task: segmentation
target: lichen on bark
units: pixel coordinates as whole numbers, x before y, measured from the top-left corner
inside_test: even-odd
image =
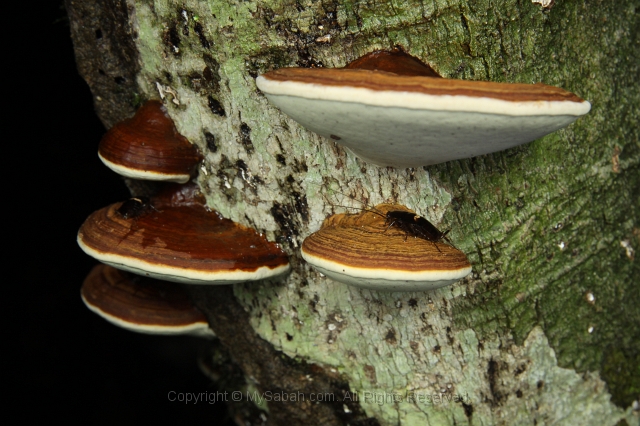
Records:
[[[398,1],[357,2],[349,1],[132,1],[126,9],[136,53],[135,86],[129,89],[130,98],[163,98],[180,131],[207,155],[198,180],[210,205],[227,217],[254,227],[282,245],[291,255],[292,273],[283,280],[237,285],[233,290],[256,334],[290,357],[335,368],[359,395],[363,411],[383,424],[527,424],[572,421],[582,424],[614,424],[623,417],[630,425],[639,419],[629,406],[640,396],[640,311],[640,296],[633,277],[640,276],[638,262],[625,247],[640,248],[640,138],[638,134],[639,19],[635,2],[558,3],[549,11],[530,2]],[[282,66],[342,66],[364,53],[397,45],[425,61],[444,76],[452,78],[553,84],[574,92],[593,103],[592,112],[569,127],[522,147],[476,158],[416,169],[389,169],[365,163],[333,143],[308,132],[270,105],[255,86],[255,75]],[[299,258],[299,245],[338,205],[371,205],[389,200],[407,205],[451,233],[451,240],[470,257],[474,274],[451,287],[423,293],[381,293],[351,288],[322,277]],[[420,395],[440,395],[439,403],[415,399]],[[397,400],[379,402],[379,395],[398,395]]]

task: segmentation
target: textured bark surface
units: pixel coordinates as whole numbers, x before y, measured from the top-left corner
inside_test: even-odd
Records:
[[[550,10],[528,1],[491,2],[439,1],[306,1],[222,2],[186,0],[179,3],[160,1],[115,2],[67,1],[80,71],[92,88],[101,119],[107,124],[130,114],[137,99],[163,98],[181,133],[207,154],[198,179],[210,205],[229,218],[256,228],[281,244],[290,254],[293,273],[279,281],[241,284],[229,289],[193,289],[216,333],[256,390],[319,392],[358,391],[358,407],[333,403],[304,408],[298,403],[266,403],[273,423],[309,424],[310,419],[337,424],[352,419],[375,418],[379,424],[638,424],[638,411],[631,408],[640,395],[640,294],[637,283],[640,267],[634,253],[640,246],[640,172],[639,103],[640,26],[636,2],[557,2]],[[333,143],[308,132],[270,105],[254,85],[257,74],[283,66],[342,66],[366,52],[399,45],[448,78],[551,84],[571,91],[592,102],[592,112],[572,125],[525,146],[485,156],[417,169],[382,168],[363,162]],[[407,205],[445,230],[473,264],[473,275],[453,286],[425,293],[384,293],[353,289],[320,276],[300,259],[299,246],[330,212],[345,210],[331,205],[371,205],[385,201]],[[229,314],[238,319],[231,333],[224,329]],[[314,370],[314,386],[303,381]],[[288,376],[284,365],[296,365]]]

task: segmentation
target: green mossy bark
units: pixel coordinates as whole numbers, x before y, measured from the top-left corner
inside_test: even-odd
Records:
[[[640,162],[639,17],[637,1],[558,2],[550,11],[528,1],[290,1],[234,2],[185,0],[179,3],[159,0],[131,2],[131,24],[137,34],[140,69],[137,80],[142,98],[158,98],[160,88],[180,131],[207,154],[199,180],[210,204],[226,216],[254,227],[283,244],[291,256],[293,271],[284,281],[239,285],[234,288],[257,333],[287,355],[334,367],[346,377],[352,389],[373,395],[392,393],[402,395],[399,401],[359,400],[365,411],[383,424],[520,424],[549,423],[614,424],[621,419],[637,424],[639,416],[628,407],[640,394],[640,267],[629,248],[640,249]],[[592,111],[574,124],[530,144],[499,153],[417,169],[397,170],[366,164],[332,143],[306,131],[271,106],[255,87],[255,75],[282,66],[341,66],[365,53],[399,45],[449,78],[531,83],[542,82],[569,90],[592,102]],[[353,203],[340,192],[370,204],[390,199],[411,207],[446,230],[473,263],[473,275],[449,288],[423,293],[378,293],[353,289],[321,277],[299,258],[298,247],[333,209],[324,196],[341,204]],[[422,404],[407,396],[420,394],[466,395],[464,402]],[[319,38],[331,34],[329,43]]]

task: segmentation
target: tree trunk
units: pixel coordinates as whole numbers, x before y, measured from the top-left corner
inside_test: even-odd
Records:
[[[640,245],[639,30],[638,1],[557,2],[548,9],[527,0],[501,2],[431,1],[335,1],[331,0],[211,1],[66,0],[80,72],[92,88],[97,112],[107,127],[132,114],[143,100],[162,98],[181,133],[207,155],[197,180],[211,206],[230,219],[258,229],[289,252],[292,271],[286,278],[224,287],[191,286],[191,291],[245,382],[226,382],[229,390],[242,390],[245,404],[236,405],[236,417],[275,424],[411,424],[428,425],[479,424],[638,424],[640,387],[640,268],[633,255]],[[592,103],[592,111],[567,128],[520,147],[480,157],[415,169],[392,169],[365,163],[334,143],[304,129],[271,105],[255,86],[256,75],[284,66],[342,66],[365,53],[398,46],[425,61],[446,78],[550,84],[572,91]],[[393,293],[362,290],[337,283],[317,273],[300,258],[299,245],[332,211],[343,211],[323,195],[340,192],[369,205],[389,200],[408,206],[443,229],[451,229],[450,238],[471,259],[473,274],[452,286],[428,292]],[[260,404],[246,403],[248,396],[268,398]]]

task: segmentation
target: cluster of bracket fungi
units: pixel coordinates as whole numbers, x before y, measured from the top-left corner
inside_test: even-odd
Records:
[[[277,244],[269,242],[254,230],[225,219],[206,207],[204,199],[195,183],[189,183],[202,159],[196,147],[179,134],[162,103],[152,100],[143,105],[132,118],[119,123],[107,132],[99,145],[99,156],[108,167],[126,177],[165,182],[159,192],[151,197],[139,197],[111,205],[95,212],[84,222],[78,233],[78,243],[85,252],[103,263],[95,268],[86,279],[81,290],[83,300],[89,308],[116,325],[143,333],[213,335],[202,314],[192,306],[183,288],[177,283],[218,285],[270,278],[289,271],[288,257]]]
[[[129,178],[170,182],[154,197],[131,199],[94,212],[82,226],[77,239],[83,250],[105,264],[95,268],[83,284],[82,295],[88,307],[119,326],[143,332],[210,334],[201,313],[194,312],[179,284],[168,290],[166,281],[190,284],[229,284],[273,277],[289,271],[288,258],[281,248],[253,230],[223,218],[207,207],[195,184],[190,183],[202,158],[196,147],[179,134],[161,101],[149,101],[130,119],[115,125],[102,139],[98,153],[103,162],[114,171]],[[590,110],[590,104],[568,91],[543,84],[515,84],[445,79],[419,60],[398,49],[372,52],[339,69],[288,68],[271,71],[257,78],[256,83],[267,99],[303,126],[342,145],[365,160],[384,166],[415,167],[476,156],[526,143],[566,126]],[[436,227],[404,206],[384,204],[358,214],[339,214],[327,218],[319,231],[304,239],[301,256],[320,272],[337,281],[369,289],[389,291],[424,291],[452,284],[472,272],[466,255],[445,241],[449,240]]]

